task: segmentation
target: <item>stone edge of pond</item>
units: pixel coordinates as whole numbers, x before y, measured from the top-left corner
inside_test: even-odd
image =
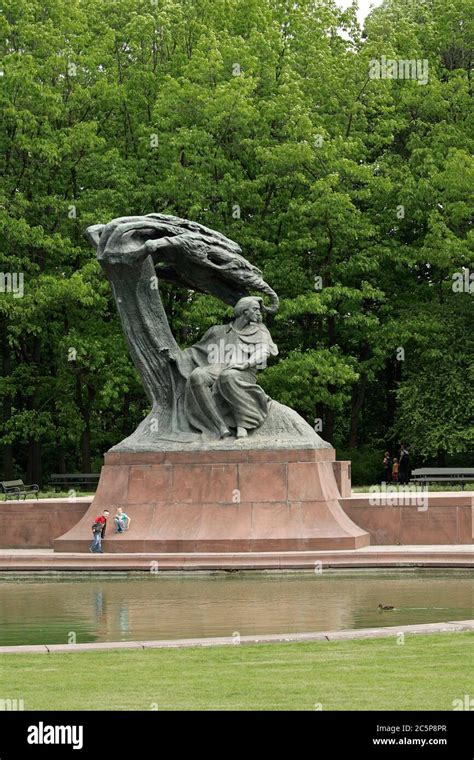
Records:
[[[35,654],[66,653],[126,649],[136,650],[226,646],[232,646],[246,644],[293,643],[315,641],[336,641],[356,639],[378,638],[411,634],[460,633],[474,631],[474,620],[465,620],[439,623],[395,626],[379,628],[356,629],[302,633],[280,634],[266,634],[253,636],[194,638],[189,639],[111,642],[71,644],[9,646],[0,646],[0,654]]]
[[[239,570],[310,570],[318,566],[334,569],[417,568],[421,567],[438,568],[454,567],[459,568],[474,567],[474,544],[455,544],[448,545],[373,545],[355,550],[346,549],[319,551],[220,553],[113,553],[94,556],[88,553],[56,553],[50,549],[28,550],[0,549],[0,571],[36,571],[40,572],[63,571],[89,572],[120,571],[187,571],[220,571],[235,572]]]

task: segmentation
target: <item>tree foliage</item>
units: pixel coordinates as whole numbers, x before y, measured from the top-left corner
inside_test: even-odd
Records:
[[[157,211],[192,218],[235,239],[281,296],[282,309],[269,326],[280,348],[280,362],[263,373],[262,383],[271,395],[295,408],[311,422],[320,418],[323,436],[339,446],[385,446],[404,438],[422,458],[472,452],[473,365],[472,312],[473,269],[472,8],[470,0],[387,0],[371,13],[362,32],[353,9],[341,10],[333,0],[106,0],[4,0],[0,22],[2,76],[0,81],[2,178],[0,186],[0,272],[24,275],[24,297],[0,291],[1,431],[5,476],[26,471],[34,481],[53,471],[99,468],[102,452],[134,429],[146,410],[146,400],[127,354],[108,286],[82,233],[88,225],[123,215]],[[174,333],[183,346],[192,342],[209,326],[229,314],[225,306],[206,296],[164,287],[164,301]],[[424,84],[412,79],[370,78],[371,61],[385,59],[428,61],[428,81]],[[468,272],[465,289],[453,289],[453,275]]]

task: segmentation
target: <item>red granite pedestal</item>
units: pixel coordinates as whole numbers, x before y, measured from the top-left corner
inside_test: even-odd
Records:
[[[344,512],[340,504],[341,473],[345,470],[335,460],[335,450],[323,449],[222,450],[181,452],[107,453],[98,488],[92,506],[74,527],[54,542],[55,552],[87,551],[91,538],[91,525],[97,515],[107,508],[112,513],[103,546],[105,552],[260,552],[356,549],[370,544],[369,534],[357,526]],[[130,530],[123,534],[114,534],[113,514],[119,505],[132,519]]]

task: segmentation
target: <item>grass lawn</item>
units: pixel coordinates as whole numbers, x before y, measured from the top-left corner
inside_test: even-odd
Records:
[[[406,635],[404,644],[398,644],[396,637],[336,642],[313,642],[168,650],[83,652],[69,654],[3,655],[1,666],[2,697],[24,700],[25,709],[157,710],[315,710],[320,702],[323,710],[452,710],[452,701],[473,693],[474,634]]]

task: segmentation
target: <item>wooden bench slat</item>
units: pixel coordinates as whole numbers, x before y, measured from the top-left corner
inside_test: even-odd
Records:
[[[96,487],[99,481],[100,475],[99,473],[53,473],[51,476],[51,483],[55,488],[59,486],[68,487],[78,487],[91,486]]]
[[[425,476],[416,476],[411,478],[413,480],[426,481],[441,481],[439,482],[448,481],[460,481],[469,482],[473,480],[473,476],[439,476],[423,477]]]
[[[474,468],[418,468],[411,471],[413,475],[461,475],[474,476]]]
[[[464,489],[464,484],[470,482],[474,482],[474,468],[466,468],[458,467],[448,468],[419,468],[412,470],[411,477],[411,481],[421,483],[439,483],[460,484],[463,491]]]

